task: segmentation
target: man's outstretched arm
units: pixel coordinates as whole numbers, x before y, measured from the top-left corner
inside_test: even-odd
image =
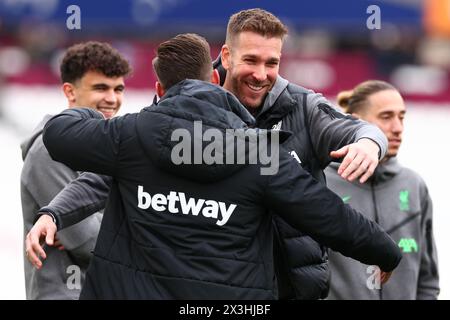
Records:
[[[361,183],[365,182],[373,173],[378,163],[385,155],[388,145],[387,139],[381,130],[374,125],[342,113],[333,107],[331,103],[319,94],[311,93],[307,95],[307,101],[305,113],[306,117],[306,124],[310,132],[311,140],[322,167],[325,168],[332,161],[342,161],[337,173],[343,178],[352,181],[359,178]]]
[[[99,175],[91,173],[83,173],[76,179],[71,182],[51,201],[49,205],[40,209],[37,221],[26,237],[26,242],[27,256],[30,261],[35,267],[40,268],[42,264],[39,258],[46,259],[46,254],[39,241],[45,236],[47,245],[54,245],[57,235],[59,243],[63,244],[65,249],[70,251],[76,256],[80,258],[89,258],[97,237],[100,227],[102,214],[97,212],[104,208],[112,181],[112,177]]]
[[[62,190],[56,196],[47,206],[43,207],[38,211],[42,214],[43,212],[50,213],[55,217],[57,224],[59,230],[69,227],[81,221],[87,217],[101,210],[105,207],[113,179],[109,176],[95,174],[90,172],[86,172],[81,174],[78,178],[72,181]]]
[[[320,243],[347,256],[369,265],[377,265],[385,272],[390,272],[398,265],[401,259],[401,253],[395,242],[374,222],[369,220],[349,206],[344,204],[339,197],[315,179],[308,173],[293,159],[280,152],[280,166],[277,175],[269,176],[265,196],[266,204],[283,218],[291,225]]]
[[[65,110],[59,114],[51,118],[44,127],[43,138],[44,143],[52,159],[63,163],[72,169],[78,171],[93,172],[113,176],[117,171],[117,166],[120,143],[120,130],[123,120],[126,116],[105,120],[101,113],[89,108],[72,108]]]

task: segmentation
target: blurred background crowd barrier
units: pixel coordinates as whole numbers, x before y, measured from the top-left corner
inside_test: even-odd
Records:
[[[290,27],[290,35],[285,46],[281,72],[287,78],[330,96],[367,78],[380,78],[390,81],[400,89],[407,99],[426,101],[445,102],[450,100],[449,80],[450,56],[450,44],[447,40],[450,35],[450,3],[445,0],[395,0],[373,1],[362,0],[330,1],[318,1],[261,0],[245,2],[245,7],[259,6],[273,12]],[[6,83],[58,85],[58,63],[64,49],[72,43],[94,38],[109,41],[126,55],[137,68],[127,85],[133,88],[152,88],[155,79],[151,69],[151,60],[154,48],[161,40],[182,32],[197,32],[206,37],[212,46],[212,54],[216,55],[224,39],[227,20],[230,15],[242,8],[242,1],[160,0],[118,0],[113,2],[81,0],[75,1],[51,0],[0,0],[0,73]],[[78,26],[73,14],[79,13]],[[378,28],[375,22],[378,13],[380,22]]]
[[[76,0],[0,0],[0,119],[1,163],[0,195],[2,202],[0,233],[0,299],[23,299],[22,226],[19,187],[19,178],[21,166],[19,143],[41,119],[45,113],[56,113],[65,107],[66,103],[60,88],[58,69],[61,57],[67,47],[80,41],[97,40],[109,42],[129,59],[134,69],[133,75],[126,81],[127,88],[121,113],[136,111],[152,102],[155,79],[151,66],[154,51],[159,42],[182,32],[196,32],[207,38],[211,45],[213,59],[217,55],[224,40],[227,20],[231,14],[246,8],[260,7],[272,12],[288,25],[290,31],[284,47],[280,74],[290,81],[322,93],[333,102],[337,93],[368,79],[381,79],[393,83],[403,93],[409,109],[405,124],[405,138],[399,157],[401,162],[419,172],[428,183],[435,206],[435,232],[440,262],[442,299],[450,298],[450,277],[445,270],[450,270],[450,253],[445,252],[445,244],[450,242],[447,230],[450,226],[450,206],[446,198],[447,183],[450,179],[446,165],[450,155],[448,139],[450,132],[450,0],[318,0],[314,1],[270,0],[124,0],[106,1]]]

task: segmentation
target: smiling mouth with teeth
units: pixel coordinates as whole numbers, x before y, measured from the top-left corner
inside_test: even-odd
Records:
[[[99,111],[107,118],[111,118],[116,112],[116,108],[107,108],[99,107],[98,110]]]
[[[253,90],[256,91],[260,91],[265,87],[263,86],[257,86],[250,84],[248,84],[248,87]]]

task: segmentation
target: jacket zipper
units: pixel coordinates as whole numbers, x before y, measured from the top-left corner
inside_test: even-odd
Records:
[[[378,225],[379,223],[379,216],[377,206],[376,196],[375,191],[375,184],[376,184],[373,178],[371,180],[371,191],[373,204],[375,217],[375,221]],[[380,300],[384,300],[383,299],[382,287],[380,283],[379,296]]]

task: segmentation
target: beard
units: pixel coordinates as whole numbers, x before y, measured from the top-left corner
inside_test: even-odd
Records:
[[[232,91],[241,103],[250,111],[255,110],[253,111],[259,110],[262,106],[265,99],[267,95],[270,90],[265,89],[260,93],[252,93],[246,82],[240,79],[236,78],[231,78],[231,85]],[[255,86],[259,86],[256,83]]]

